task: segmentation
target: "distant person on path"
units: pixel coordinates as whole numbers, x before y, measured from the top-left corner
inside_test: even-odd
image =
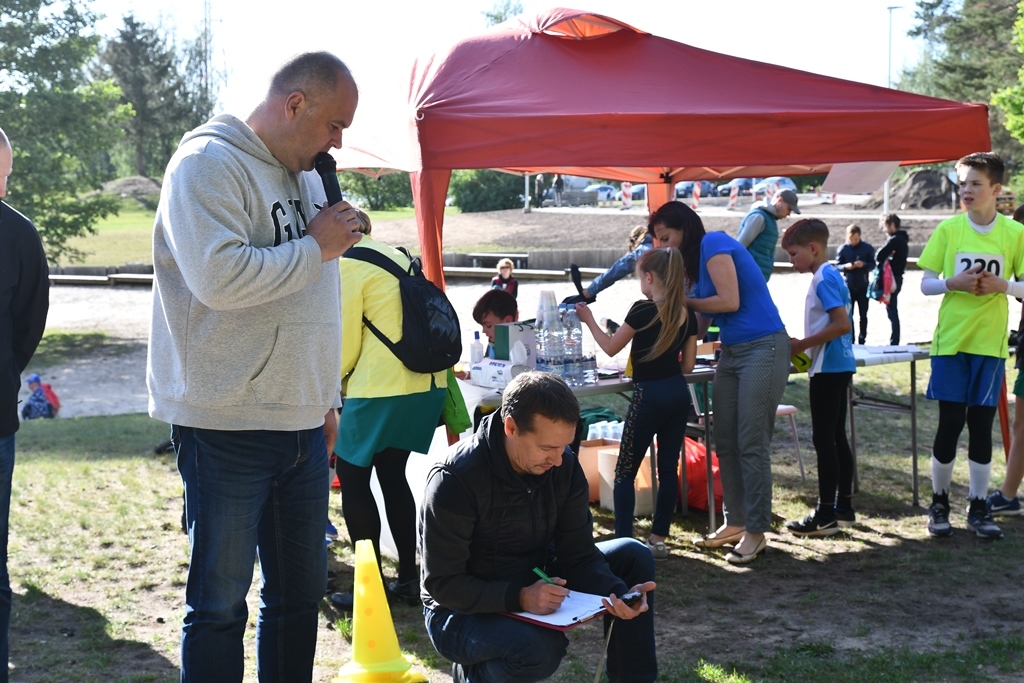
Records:
[[[641,291],[646,298],[631,305],[623,323],[612,336],[603,332],[586,303],[576,303],[576,310],[603,351],[612,358],[630,343],[634,388],[621,440],[614,481],[615,537],[632,539],[635,504],[635,478],[656,435],[658,440],[657,457],[658,490],[651,532],[647,544],[656,560],[666,560],[669,553],[666,543],[677,502],[679,489],[678,472],[690,399],[684,372],[692,372],[696,357],[697,317],[687,309],[682,258],[676,249],[659,249],[650,251],[641,258],[636,268]]]
[[[491,280],[491,290],[496,289],[504,291],[510,294],[515,298],[518,291],[518,282],[513,276],[513,262],[508,258],[503,258],[497,263],[498,274]]]
[[[766,283],[770,278],[774,267],[776,246],[778,241],[778,220],[786,218],[792,213],[800,214],[796,192],[787,189],[778,191],[769,199],[767,198],[750,210],[741,223],[737,240],[750,252],[761,271]]]
[[[12,480],[15,458],[15,434],[19,428],[18,409],[18,394],[21,383],[20,374],[25,370],[41,339],[46,323],[49,301],[48,267],[42,243],[32,221],[0,200],[0,237],[4,241],[0,253],[0,367],[2,386],[0,394],[0,661],[0,683],[8,681],[8,636],[12,599],[7,562],[9,515]],[[0,128],[0,199],[6,196],[7,182],[13,167],[13,151],[6,133]]]
[[[542,207],[545,197],[544,197],[546,186],[543,174],[537,174],[535,181],[535,187],[536,207]]]
[[[824,222],[816,219],[806,219],[796,222],[784,232],[781,243],[797,272],[813,274],[805,304],[805,338],[791,340],[791,355],[806,351],[812,361],[808,370],[812,437],[817,455],[819,494],[816,508],[803,519],[786,522],[786,528],[796,536],[821,537],[832,535],[855,523],[855,513],[852,504],[854,460],[846,433],[847,392],[856,365],[849,333],[852,328],[852,305],[849,292],[838,271],[827,259],[829,232]]]
[[[562,200],[562,196],[564,188],[564,181],[561,174],[555,174],[553,185],[555,206],[560,208]]]
[[[1016,398],[1014,412],[1012,442],[1006,465],[1006,473],[1002,486],[987,497],[986,502],[990,514],[994,516],[1016,516],[1022,513],[1019,497],[1019,489],[1024,476],[1024,370],[1024,360],[1022,354],[1024,344],[1024,309],[1017,329],[1017,348],[1014,367],[1019,371],[1012,391]],[[1013,215],[1013,220],[1024,225],[1024,204],[1018,206]]]
[[[901,336],[898,308],[898,296],[901,290],[908,254],[908,246],[909,240],[907,232],[900,229],[901,221],[897,214],[890,214],[884,220],[884,229],[889,237],[885,244],[878,250],[876,257],[876,263],[880,266],[888,259],[894,280],[894,287],[890,295],[890,300],[886,307],[888,317],[891,324],[891,334],[889,344],[895,346],[899,345]]]
[[[570,445],[575,438],[579,414],[578,400],[561,378],[548,373],[528,372],[515,376],[503,393],[500,411],[485,417],[471,440],[462,440],[428,476],[419,525],[425,624],[429,639],[439,654],[453,662],[452,678],[456,683],[543,681],[555,673],[565,655],[570,640],[561,632],[516,619],[503,613],[523,611],[539,615],[554,613],[571,590],[606,596],[605,632],[615,622],[608,651],[607,680],[646,683],[658,680],[653,605],[655,567],[650,551],[635,539],[615,539],[595,544],[587,479]],[[638,604],[628,607],[620,598],[630,590],[644,593]],[[549,581],[539,578],[534,569],[547,573]]]
[[[928,511],[928,533],[940,537],[952,535],[949,496],[958,439],[966,422],[968,429],[969,502],[966,527],[980,538],[999,539],[1003,534],[986,507],[991,468],[992,426],[1003,384],[1007,350],[1008,307],[1007,296],[1024,297],[1024,282],[1017,282],[1024,274],[1024,226],[996,212],[996,199],[1001,191],[1005,165],[997,155],[985,152],[968,155],[957,162],[960,196],[968,212],[943,221],[936,227],[918,261],[924,273],[921,285],[922,294],[943,297],[931,348],[931,374],[926,396],[939,402],[939,417],[931,459],[933,498]]]
[[[57,402],[56,395],[52,393],[52,386],[42,384],[39,374],[31,374],[26,381],[30,395],[23,405],[21,414],[23,420],[42,419],[50,419],[55,418],[59,409],[59,402]]]
[[[857,306],[859,312],[860,330],[857,343],[863,345],[866,341],[869,299],[868,294],[869,276],[875,266],[874,249],[872,245],[862,240],[860,227],[852,223],[847,229],[847,241],[839,250],[837,256],[837,267],[843,272],[852,302]],[[850,334],[852,339],[855,333],[851,326]]]
[[[327,208],[322,179],[313,171],[316,154],[341,147],[343,131],[353,122],[359,91],[346,65],[329,52],[314,52],[291,58],[272,77],[264,99],[245,120],[222,114],[184,136],[167,169],[155,221],[153,307],[147,376],[151,417],[168,422],[184,487],[191,556],[185,591],[186,606],[181,642],[181,681],[241,682],[244,674],[243,642],[248,618],[246,600],[258,552],[262,581],[256,631],[257,668],[261,682],[311,681],[320,607],[328,583],[324,531],[328,510],[328,457],[337,435],[336,408],[340,406],[341,325],[338,257],[361,238],[355,210],[344,201]]]

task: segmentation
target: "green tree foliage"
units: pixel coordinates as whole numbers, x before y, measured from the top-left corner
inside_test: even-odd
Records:
[[[1024,143],[1024,66],[1018,72],[1018,81],[1013,85],[1007,87],[997,92],[993,99],[994,104],[1002,110],[1006,118],[1005,124],[1007,129],[1016,140]],[[1018,52],[1024,53],[1024,1],[1018,5],[1018,15],[1014,25],[1014,43]]]
[[[111,77],[120,88],[123,103],[131,106],[135,114],[125,122],[124,129],[129,150],[130,167],[120,171],[150,178],[161,175],[180,138],[189,127],[190,119],[183,80],[180,74],[178,56],[172,43],[156,28],[137,21],[131,13],[122,18],[124,23],[117,36],[106,43],[100,54],[102,64],[99,70],[100,75]]]
[[[924,38],[928,52],[918,66],[905,72],[898,85],[902,89],[955,100],[988,103],[996,92],[1016,82],[1018,72],[1024,64],[1024,56],[1012,48],[1014,20],[1017,14],[1017,0],[918,0],[916,16],[918,23],[909,35]],[[990,128],[993,150],[1001,155],[1010,170],[1018,170],[1024,167],[1024,146],[1010,135],[1005,126],[1005,116],[1001,108],[993,107],[990,111]]]
[[[493,26],[503,22],[513,17],[523,13],[523,6],[516,0],[496,0],[491,10],[482,12],[487,21],[487,26]]]
[[[68,0],[6,0],[0,7],[0,123],[12,141],[15,166],[8,185],[11,203],[35,222],[51,262],[80,259],[81,253],[67,246],[67,239],[93,232],[96,221],[117,211],[119,199],[97,192],[103,182],[113,176],[107,152],[121,136],[120,126],[131,112],[119,102],[120,92],[115,84],[107,80],[86,81],[85,66],[95,55],[99,38],[87,32],[97,19],[85,6]]]
[[[522,176],[486,169],[453,171],[449,189],[455,203],[463,213],[502,210],[522,207],[521,195],[524,187]]]
[[[339,174],[339,183],[346,194],[350,194],[363,199],[368,209],[377,211],[400,207],[407,207],[412,205],[412,195],[409,174],[404,172],[386,174],[376,179],[358,172],[346,171]]]

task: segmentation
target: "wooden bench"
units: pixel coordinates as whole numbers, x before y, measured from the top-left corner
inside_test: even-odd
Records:
[[[496,266],[499,261],[505,258],[512,260],[516,269],[524,268],[527,266],[529,254],[525,253],[482,252],[467,253],[472,260],[474,268],[490,266]]]

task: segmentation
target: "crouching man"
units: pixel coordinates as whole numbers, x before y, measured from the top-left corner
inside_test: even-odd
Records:
[[[428,478],[419,527],[422,562],[422,594],[427,632],[437,652],[453,662],[452,679],[474,683],[523,682],[544,680],[556,672],[569,644],[564,633],[511,618],[501,612],[553,613],[571,590],[607,596],[606,632],[615,617],[622,622],[612,630],[607,669],[609,681],[645,683],[657,679],[653,618],[654,562],[649,549],[634,539],[617,539],[596,544],[593,538],[588,483],[574,453],[568,447],[574,438],[580,408],[574,395],[561,379],[548,373],[529,372],[516,377],[505,390],[500,411],[485,417],[473,438],[454,447],[446,462],[435,467]],[[630,608],[618,598],[630,590],[644,593],[643,599]],[[553,581],[539,579],[533,568],[542,569]]]

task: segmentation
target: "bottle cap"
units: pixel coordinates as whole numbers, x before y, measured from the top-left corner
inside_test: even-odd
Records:
[[[479,331],[475,331],[474,334],[474,339],[475,341],[479,341],[480,337],[480,333]]]

